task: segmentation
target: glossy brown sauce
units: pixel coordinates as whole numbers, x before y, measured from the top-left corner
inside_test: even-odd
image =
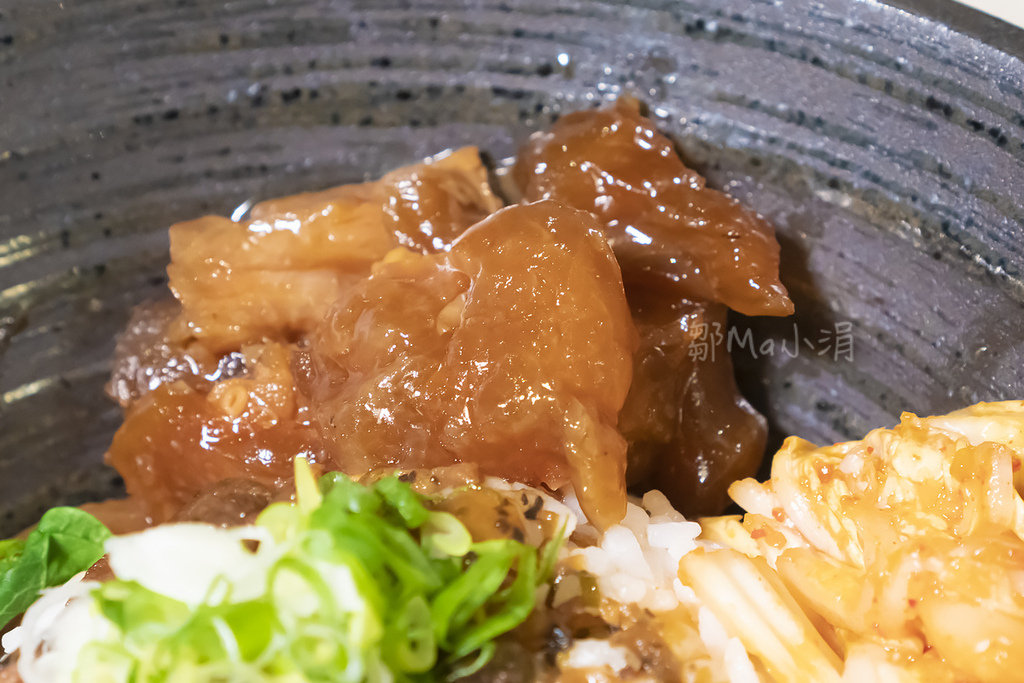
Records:
[[[350,296],[342,300],[313,337],[312,356],[318,370],[312,396],[336,466],[346,471],[359,472],[382,466],[432,467],[466,461],[476,463],[482,473],[556,488],[573,481],[585,510],[608,523],[624,514],[625,442],[614,427],[630,382],[634,332],[615,260],[591,215],[544,202],[502,209],[460,236],[445,255],[423,256],[403,251],[384,263]]]
[[[728,504],[727,488],[733,481],[756,474],[763,455],[767,431],[766,420],[749,405],[736,386],[731,359],[724,345],[714,347],[714,335],[726,330],[726,308],[720,304],[699,304],[683,300],[653,310],[634,304],[634,314],[641,342],[634,358],[634,380],[620,417],[619,428],[629,443],[629,465],[626,473],[631,486],[640,490],[659,489],[688,517],[720,513]]]
[[[454,240],[468,228],[502,207],[502,202],[491,192],[486,171],[475,148],[463,148],[446,155],[438,155],[433,163],[408,166],[386,174],[381,181],[384,188],[384,213],[399,245],[421,253],[445,252]]]
[[[657,132],[633,101],[624,100],[609,109],[573,113],[559,120],[549,132],[536,134],[521,151],[513,172],[526,200],[548,198],[591,212],[599,219],[619,264],[641,343],[634,357],[634,378],[618,427],[630,443],[628,480],[639,489],[661,488],[679,510],[690,516],[720,513],[728,503],[726,488],[734,480],[755,474],[764,453],[766,422],[739,393],[724,342],[727,331],[726,306],[749,315],[787,315],[794,308],[778,278],[779,252],[771,226],[729,197],[705,186],[703,178],[683,164],[669,139]]]
[[[153,389],[180,380],[197,389],[209,389],[211,377],[219,377],[222,373],[217,371],[223,366],[225,377],[237,372],[241,354],[226,354],[220,358],[201,344],[193,343],[186,347],[188,339],[174,339],[172,331],[181,313],[181,306],[175,300],[163,300],[139,307],[134,310],[125,331],[119,336],[115,350],[111,378],[106,387],[107,393],[123,407],[127,408]]]
[[[179,511],[175,517],[175,521],[204,523],[227,528],[253,523],[260,512],[275,500],[275,490],[250,479],[235,478],[221,480],[211,485],[198,494],[195,499]]]
[[[218,354],[261,340],[294,341],[322,320],[332,304],[394,247],[402,245],[437,251],[434,240],[443,248],[456,235],[501,206],[487,185],[487,175],[475,148],[466,148],[388,173],[382,180],[266,201],[252,207],[250,220],[236,223],[224,217],[211,216],[176,224],[170,230],[171,263],[168,268],[169,286],[183,306],[177,336],[195,338]]]
[[[196,390],[181,380],[152,389],[126,411],[124,423],[116,433],[106,459],[123,476],[128,493],[142,499],[155,522],[169,521],[202,490],[225,479],[243,478],[274,489],[285,484],[291,475],[294,456],[302,455],[315,462],[321,459],[320,432],[311,425],[309,408],[295,390],[291,372],[289,348],[278,343],[244,348],[248,376],[216,382],[209,391]]]
[[[520,151],[513,173],[526,201],[550,199],[594,214],[601,223],[622,269],[624,281],[638,287],[664,290],[668,296],[696,301],[716,301],[746,315],[787,315],[793,312],[793,305],[778,279],[779,249],[771,226],[729,196],[707,187],[701,176],[683,164],[670,140],[655,129],[651,121],[641,116],[637,102],[624,99],[614,106],[601,110],[572,113],[560,119],[549,132],[536,134]]]
[[[22,680],[17,671],[17,654],[15,656],[3,662],[0,662],[0,683],[21,683]]]
[[[143,500],[139,496],[122,499],[110,499],[99,502],[91,502],[83,505],[79,508],[94,516],[101,522],[114,534],[120,535],[140,531],[152,525],[154,520],[149,516]]]
[[[127,409],[125,418],[107,457],[156,522],[189,514],[201,499],[202,516],[234,518],[207,493],[223,479],[240,479],[271,491],[287,485],[295,455],[357,475],[387,470],[456,471],[460,468],[553,488],[573,483],[586,513],[601,526],[616,522],[624,511],[626,484],[663,489],[688,514],[719,512],[729,483],[756,470],[764,444],[764,421],[737,393],[730,360],[721,347],[710,361],[690,352],[700,329],[725,322],[726,306],[748,314],[787,314],[793,307],[778,279],[778,248],[770,227],[684,166],[667,140],[628,101],[612,108],[569,115],[525,146],[513,171],[527,203],[500,210],[476,150],[467,148],[391,172],[378,181],[263,202],[242,223],[212,216],[171,227],[170,286],[180,304],[140,311],[119,345],[110,392]]]

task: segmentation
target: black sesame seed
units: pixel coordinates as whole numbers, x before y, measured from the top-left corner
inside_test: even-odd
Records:
[[[536,519],[543,506],[543,499],[539,496],[537,496],[533,504],[530,508],[525,511],[524,515],[527,519],[532,521]]]

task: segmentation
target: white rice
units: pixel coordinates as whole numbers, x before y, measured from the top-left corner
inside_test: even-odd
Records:
[[[618,674],[622,674],[628,670],[637,671],[641,668],[641,663],[636,655],[627,648],[620,646],[614,646],[605,640],[595,639],[580,639],[567,651],[561,661],[563,668],[586,669],[600,668],[606,666]]]
[[[759,683],[760,679],[741,641],[728,635],[723,625],[707,607],[702,606],[694,591],[680,581],[678,574],[681,558],[698,547],[701,528],[696,522],[687,521],[659,491],[649,491],[641,501],[628,503],[626,515],[620,524],[611,527],[602,534],[586,522],[572,493],[565,492],[566,503],[578,516],[577,539],[593,539],[593,545],[570,544],[569,557],[576,558],[583,570],[595,577],[602,597],[627,605],[636,605],[656,614],[671,611],[683,604],[694,615],[699,625],[699,635],[709,656],[714,680],[735,683]],[[629,666],[621,647],[617,648],[604,641],[588,639],[577,642],[560,661],[562,667],[589,669],[607,667],[618,674],[639,668]]]
[[[696,548],[695,538],[700,534],[700,525],[688,521],[672,507],[661,492],[653,491],[646,494],[641,504],[629,503],[625,517],[620,524],[613,526],[598,536],[598,542],[591,546],[571,548],[569,556],[580,558],[583,569],[596,577],[598,588],[603,596],[623,604],[634,604],[654,612],[663,612],[673,609],[680,604],[674,585],[677,580],[679,561],[687,553]]]

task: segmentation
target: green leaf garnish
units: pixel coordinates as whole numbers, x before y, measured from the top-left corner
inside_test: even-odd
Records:
[[[45,512],[36,528],[22,541],[17,539],[0,542],[0,627],[29,608],[44,588],[61,585],[80,572],[89,568],[104,555],[104,543],[111,535],[108,529],[93,516],[76,508],[60,507]]]

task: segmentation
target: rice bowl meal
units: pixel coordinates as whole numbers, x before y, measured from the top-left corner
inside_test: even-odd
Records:
[[[766,445],[767,422],[738,391],[729,354],[698,354],[694,345],[729,314],[787,316],[795,309],[779,277],[779,248],[770,225],[688,169],[634,101],[623,98],[612,106],[568,115],[531,139],[496,179],[473,147],[447,151],[365,183],[266,201],[231,219],[211,216],[171,226],[169,280],[174,299],[139,307],[118,343],[108,393],[125,411],[106,458],[124,480],[129,498],[48,511],[31,531],[0,543],[0,683],[462,681],[505,683],[631,681],[725,682],[1024,681],[1024,402],[981,403],[940,417],[903,416],[899,425],[874,430],[860,440],[821,446],[790,436],[773,458],[768,481],[755,480]],[[731,502],[745,514],[723,515]]]

